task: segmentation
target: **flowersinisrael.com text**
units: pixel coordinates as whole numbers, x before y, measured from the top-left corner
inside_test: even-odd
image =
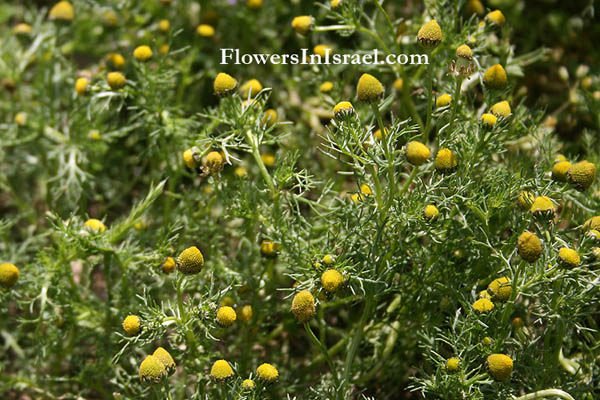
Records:
[[[334,65],[374,65],[397,64],[429,64],[427,54],[390,54],[386,55],[381,53],[376,49],[369,53],[331,54],[331,49],[326,49],[323,56],[318,54],[310,54],[309,48],[301,48],[299,53],[286,54],[246,53],[240,53],[239,49],[229,48],[221,48],[221,55],[220,64],[224,65],[231,64],[237,65],[258,64],[281,64],[285,65],[289,64],[294,65],[300,64],[305,65],[319,64]]]

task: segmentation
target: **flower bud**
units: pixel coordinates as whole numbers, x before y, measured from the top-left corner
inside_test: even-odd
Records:
[[[10,288],[15,285],[20,275],[20,271],[14,264],[8,263],[2,263],[0,266],[0,286],[4,288]]]
[[[503,67],[499,64],[495,64],[487,69],[484,74],[483,80],[486,85],[487,86],[492,89],[496,89],[500,90],[505,88],[507,84],[507,75]]]
[[[196,246],[192,246],[184,250],[179,256],[177,262],[178,270],[185,275],[196,274],[200,272],[204,264],[204,259],[202,254]]]
[[[216,95],[220,96],[224,96],[229,94],[233,92],[237,86],[238,83],[236,79],[229,75],[225,73],[221,72],[217,76],[214,81],[213,88]]]
[[[301,291],[294,296],[292,303],[292,312],[298,321],[303,323],[307,322],[313,318],[315,314],[315,301],[313,295],[308,291]]]
[[[430,156],[430,151],[428,147],[422,143],[417,141],[411,141],[406,146],[406,157],[409,162],[415,166],[419,166],[425,163]]]
[[[371,102],[379,100],[383,96],[384,92],[384,88],[380,81],[376,78],[370,74],[364,73],[360,78],[357,85],[357,96],[360,101],[364,101]]]
[[[314,28],[314,18],[311,16],[296,16],[292,21],[291,25],[296,32],[302,35],[305,35]]]
[[[487,359],[487,366],[490,373],[497,381],[507,381],[512,373],[513,369],[513,360],[509,356],[502,354],[491,354]]]
[[[577,163],[571,166],[567,172],[568,179],[571,184],[579,191],[584,191],[590,187],[595,179],[596,170],[594,164],[585,160]]]
[[[421,45],[427,48],[431,48],[435,47],[441,43],[443,38],[441,28],[435,19],[424,24],[419,30],[417,35],[417,39]]]
[[[534,234],[528,231],[524,232],[518,237],[517,248],[519,254],[526,262],[532,263],[536,261],[541,256],[542,252],[542,244],[540,239]]]

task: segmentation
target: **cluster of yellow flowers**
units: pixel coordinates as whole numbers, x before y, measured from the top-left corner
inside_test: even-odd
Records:
[[[176,364],[174,360],[168,351],[162,347],[158,347],[152,355],[148,355],[141,363],[139,369],[139,376],[141,381],[148,381],[152,383],[157,383],[167,376],[175,370]]]

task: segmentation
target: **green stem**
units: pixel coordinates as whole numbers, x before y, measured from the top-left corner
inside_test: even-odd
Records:
[[[448,134],[451,135],[452,133],[452,129],[456,115],[457,108],[460,94],[461,87],[463,79],[462,77],[458,77],[457,76],[455,89],[454,93],[454,97],[452,100],[452,109],[451,116],[449,124]]]
[[[553,397],[558,397],[562,399],[569,400],[575,400],[572,396],[565,392],[559,389],[547,389],[527,394],[514,399],[515,400],[528,400],[541,399]]]
[[[410,186],[414,180],[416,176],[418,171],[418,167],[414,166],[413,165],[412,170],[410,176],[404,184],[398,195],[400,199],[408,190]]]
[[[382,217],[384,218],[394,198],[396,190],[395,173],[393,163],[394,161],[390,153],[389,145],[389,141],[385,137],[385,128],[379,107],[376,103],[372,103],[371,106],[376,116],[377,122],[382,135],[382,142],[386,158],[388,161],[388,185],[390,189],[388,196],[388,199],[385,205],[382,213]]]
[[[363,312],[361,318],[352,338],[345,362],[344,369],[344,373],[342,391],[342,397],[346,398],[347,389],[350,383],[350,379],[353,362],[359,347],[360,343],[362,340],[364,328],[370,316],[371,311],[374,299],[371,296],[367,295]]]
[[[427,106],[426,113],[427,111],[426,123],[425,128],[423,134],[423,140],[428,140],[429,135],[429,131],[431,128],[432,113],[433,93],[433,69],[430,69],[428,76],[427,96]]]
[[[321,32],[339,30],[351,30],[355,29],[355,25],[332,25],[328,26],[318,26],[314,27],[313,31],[317,32]]]
[[[259,146],[258,141],[256,137],[249,128],[246,132],[246,136],[248,143],[251,147],[253,156],[268,187],[271,192],[273,199],[275,199],[278,197],[278,193],[276,189],[273,181],[267,169],[262,160],[259,150]]]
[[[105,337],[107,350],[109,355],[112,354],[111,348],[111,344],[110,335],[112,330],[111,327],[111,323],[112,317],[111,313],[112,295],[111,273],[112,259],[112,252],[108,251],[104,251],[104,268],[106,285],[107,295],[107,299],[105,311]]]
[[[321,341],[316,337],[311,328],[309,323],[305,321],[304,327],[309,336],[315,345],[317,345],[324,356],[328,364],[334,380],[336,388],[339,387],[339,379],[332,360],[327,350]]]

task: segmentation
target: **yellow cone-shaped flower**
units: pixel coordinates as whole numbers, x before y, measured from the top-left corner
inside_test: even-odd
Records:
[[[139,370],[139,374],[140,380],[145,381],[150,381],[156,383],[160,381],[163,377],[167,375],[167,372],[162,362],[155,356],[149,355],[144,359],[140,365]]]
[[[315,301],[313,295],[308,291],[301,291],[294,296],[292,303],[292,312],[298,321],[303,323],[308,321],[314,317],[315,313]]]
[[[175,368],[176,364],[174,360],[168,351],[162,347],[159,347],[154,351],[153,356],[155,357],[162,363],[167,371],[171,371]]]
[[[510,104],[506,101],[502,101],[495,104],[491,107],[490,112],[494,115],[499,118],[502,117],[506,118],[507,117],[511,114],[511,109]]]
[[[111,89],[116,90],[121,88],[125,86],[126,80],[125,76],[120,72],[109,72],[107,75],[107,82]]]
[[[0,266],[0,286],[4,288],[9,288],[15,285],[20,275],[20,271],[14,264],[8,263],[2,263]]]
[[[272,365],[268,363],[263,363],[257,368],[256,373],[257,377],[262,380],[268,383],[272,383],[277,381],[279,374],[277,369]]]
[[[313,29],[314,23],[314,18],[311,16],[296,16],[292,21],[291,25],[296,32],[302,35],[306,35],[310,31]]]
[[[219,308],[217,312],[216,319],[219,325],[226,327],[231,326],[236,321],[237,315],[235,311],[232,307],[224,306]]]
[[[581,261],[580,256],[577,251],[566,247],[562,247],[559,251],[558,257],[560,265],[569,268],[573,268],[578,267]]]
[[[491,296],[493,300],[503,302],[509,300],[511,295],[512,291],[511,281],[506,277],[502,277],[496,279],[490,283],[487,289]]]
[[[448,105],[452,102],[452,98],[451,95],[447,94],[441,94],[436,100],[436,106],[437,108],[444,107]]]
[[[503,67],[499,64],[495,64],[487,69],[484,74],[483,79],[485,85],[492,89],[496,89],[500,90],[505,88],[507,84],[507,75]]]
[[[243,84],[240,88],[240,96],[245,99],[249,97],[251,98],[255,97],[257,93],[261,91],[263,88],[262,84],[256,79],[251,79]]]
[[[104,224],[100,220],[92,218],[93,219],[88,219],[84,224],[85,228],[86,228],[91,231],[96,233],[100,233],[104,232],[106,228]]]
[[[332,269],[324,271],[321,277],[321,282],[323,287],[327,292],[334,293],[340,288],[344,281],[343,276],[338,270]]]
[[[196,274],[200,272],[204,264],[204,259],[202,254],[196,246],[192,246],[184,250],[179,256],[177,262],[179,271],[186,275],[192,274]]]
[[[127,333],[128,334],[132,336],[136,335],[140,332],[141,328],[141,318],[136,315],[128,315],[124,320],[122,324],[123,328]]]
[[[227,361],[222,359],[215,361],[211,369],[210,373],[211,377],[215,379],[220,381],[229,378],[234,375],[234,372],[230,365]]]
[[[440,44],[443,38],[441,28],[435,19],[424,24],[419,30],[417,35],[417,39],[422,46],[426,47],[435,47]]]
[[[139,61],[146,61],[152,57],[153,53],[150,47],[146,45],[144,45],[136,47],[133,53],[134,57]]]
[[[554,204],[551,199],[545,196],[537,196],[534,200],[531,206],[530,211],[535,217],[548,218],[553,218],[555,213],[555,208]]]
[[[499,10],[495,10],[490,12],[486,15],[485,19],[491,23],[500,27],[502,27],[505,23],[505,17],[501,11]]]
[[[430,150],[427,146],[420,142],[416,141],[411,141],[406,146],[406,157],[409,162],[414,165],[417,166],[421,165],[427,161],[431,154]]]
[[[590,187],[595,180],[596,170],[594,164],[585,160],[572,165],[571,167],[567,172],[569,182],[579,191],[584,191]]]
[[[370,74],[364,73],[360,78],[357,85],[357,96],[360,101],[366,101],[370,102],[379,100],[383,96],[384,88],[380,81],[376,78]]]
[[[487,366],[490,373],[497,381],[507,381],[512,373],[513,369],[513,360],[508,356],[504,354],[490,354],[487,359]]]
[[[517,247],[519,255],[526,261],[532,263],[536,261],[541,256],[542,252],[542,244],[540,239],[533,233],[525,231],[518,238]]]
[[[571,168],[572,164],[568,161],[561,161],[554,164],[552,170],[552,178],[557,181],[562,182],[566,182],[568,178],[567,172]]]
[[[450,373],[454,373],[459,371],[460,367],[460,359],[455,357],[454,357],[447,359],[445,366],[446,366],[446,370]]]
[[[442,173],[447,173],[451,172],[455,170],[458,164],[458,160],[454,154],[451,150],[446,148],[441,148],[438,152],[436,156],[434,164],[436,169],[437,170]]]
[[[51,9],[49,13],[49,18],[53,20],[62,21],[72,21],[74,18],[74,9],[70,2],[66,1],[60,1],[54,5]]]
[[[337,118],[341,118],[345,116],[350,115],[354,113],[354,109],[352,104],[350,102],[346,101],[342,101],[335,105],[333,109],[334,115]]]
[[[89,81],[85,78],[81,77],[76,80],[75,86],[75,90],[78,95],[82,95],[86,92]]]
[[[213,87],[214,89],[214,93],[220,96],[226,95],[234,91],[238,83],[236,79],[229,75],[225,73],[221,72],[217,76],[214,81]]]

